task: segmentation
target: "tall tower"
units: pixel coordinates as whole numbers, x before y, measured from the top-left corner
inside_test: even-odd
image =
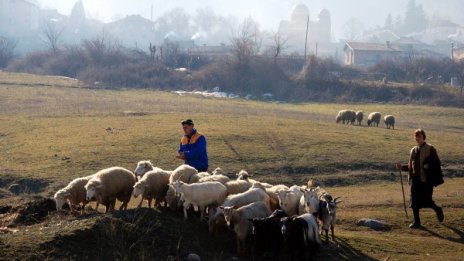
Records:
[[[73,23],[77,24],[81,24],[85,23],[86,19],[86,16],[83,3],[82,0],[78,0],[74,5],[71,12],[70,18]]]
[[[318,29],[319,41],[322,43],[330,43],[331,41],[331,34],[332,36],[331,27],[331,16],[330,12],[326,9],[322,9],[319,14],[318,17],[319,18],[318,25]]]

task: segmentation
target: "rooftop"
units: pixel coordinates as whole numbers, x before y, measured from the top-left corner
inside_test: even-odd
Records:
[[[384,43],[375,43],[355,42],[346,42],[346,44],[345,48],[349,48],[353,50],[372,51],[395,52],[401,52],[400,48],[396,45]]]

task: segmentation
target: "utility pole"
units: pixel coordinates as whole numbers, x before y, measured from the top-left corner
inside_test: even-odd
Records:
[[[307,17],[306,32],[305,41],[304,56],[306,62],[307,54],[307,44],[308,38],[309,22],[309,14]]]
[[[153,21],[153,4],[151,4],[151,11],[150,16],[150,20]]]
[[[318,42],[316,42],[315,56],[318,57]]]

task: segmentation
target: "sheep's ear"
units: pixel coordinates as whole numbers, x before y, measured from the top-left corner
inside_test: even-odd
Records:
[[[229,207],[232,209],[235,209],[235,205],[233,205]]]
[[[219,208],[223,210],[224,208],[224,206],[219,206]]]
[[[104,185],[100,183],[101,184],[99,184],[96,186],[95,187],[96,189],[100,189],[104,187]]]

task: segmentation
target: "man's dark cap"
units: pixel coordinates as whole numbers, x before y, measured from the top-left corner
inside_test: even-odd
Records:
[[[194,125],[193,120],[189,119],[185,119],[187,120],[184,120],[180,123],[183,125]]]

